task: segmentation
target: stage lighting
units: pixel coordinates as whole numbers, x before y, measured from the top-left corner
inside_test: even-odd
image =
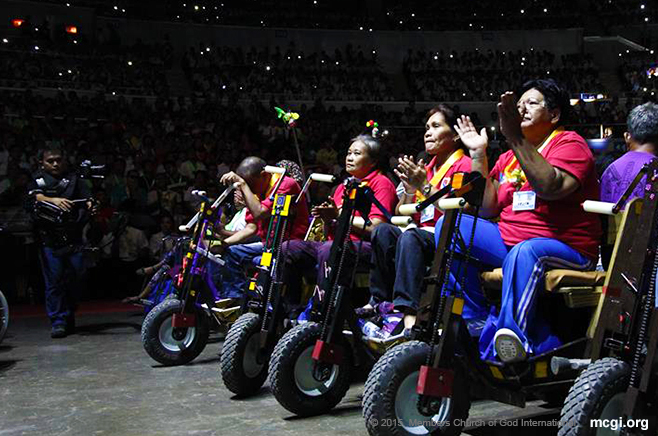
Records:
[[[78,33],[78,29],[77,26],[71,25],[67,25],[65,28],[66,33],[72,34],[76,34]]]
[[[25,20],[18,18],[14,19],[12,19],[12,25],[13,27],[18,28],[20,27],[24,24]]]

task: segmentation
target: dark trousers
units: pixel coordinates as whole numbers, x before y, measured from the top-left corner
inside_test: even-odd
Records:
[[[426,267],[431,264],[435,251],[434,236],[431,232],[415,228],[403,232],[396,226],[389,224],[379,224],[371,235],[372,247],[372,263],[375,267],[371,272],[370,279],[371,305],[386,301],[393,301],[395,308],[401,310],[408,309],[417,310],[423,286],[423,282],[426,272]]]
[[[66,324],[74,315],[78,292],[82,282],[85,269],[83,252],[77,251],[59,255],[55,249],[48,247],[42,247],[40,257],[45,285],[45,297],[47,314],[53,326]]]
[[[301,294],[301,282],[302,276],[315,275],[316,284],[321,285],[324,279],[328,277],[332,267],[337,269],[339,265],[329,265],[330,252],[333,241],[323,242],[292,240],[283,244],[283,254],[285,258],[285,281],[288,287],[288,295],[297,296]],[[371,256],[371,242],[358,242],[349,242],[350,251],[345,259],[341,276],[341,282],[347,284],[351,278],[355,264],[355,256],[358,251],[360,261],[368,262]]]

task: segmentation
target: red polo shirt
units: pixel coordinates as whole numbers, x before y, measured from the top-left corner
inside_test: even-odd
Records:
[[[489,175],[500,183],[497,198],[500,215],[499,229],[506,245],[512,246],[527,239],[542,237],[560,240],[590,259],[594,260],[598,258],[598,249],[601,233],[600,218],[595,214],[585,212],[580,204],[586,200],[599,200],[599,184],[596,174],[593,156],[585,140],[575,132],[565,131],[555,136],[540,153],[552,165],[571,174],[578,180],[580,187],[567,197],[559,200],[549,201],[537,197],[534,210],[513,211],[513,194],[516,188],[504,178],[504,170],[514,157],[512,149],[501,155]],[[519,191],[533,191],[530,183],[526,181]]]
[[[389,178],[378,170],[370,173],[362,179],[362,182],[367,182],[369,186],[372,190],[376,199],[387,209],[389,213],[394,213],[395,207],[398,201],[395,187]],[[368,215],[369,220],[376,218],[388,223],[388,220],[380,208],[373,204]],[[343,194],[345,190],[344,184],[340,184],[334,192],[333,198],[334,202],[338,208],[341,208],[343,200]],[[359,240],[360,238],[353,233],[350,238],[353,240]],[[362,216],[357,210],[355,216]]]
[[[291,214],[294,209],[294,221],[288,224],[287,239],[296,239],[303,240],[309,224],[309,215],[307,202],[304,196],[296,206],[291,206]],[[256,222],[251,211],[247,211],[245,218],[247,223],[256,223],[258,229],[257,232],[264,243],[267,236],[266,234],[271,216],[273,201],[269,199],[273,188],[266,194],[265,199],[261,201],[261,205],[268,211],[264,218]],[[294,202],[297,196],[302,191],[299,185],[292,177],[285,176],[279,187],[277,194],[284,195],[293,195],[292,201]]]
[[[453,164],[448,170],[438,186],[439,190],[449,184],[453,174],[457,172],[471,172],[471,160],[468,156],[463,156]],[[436,223],[443,213],[438,207],[434,207],[434,219],[421,223],[421,213],[415,214],[412,217],[416,223],[419,223],[421,228],[426,227],[430,227],[434,228]],[[435,174],[436,160],[436,155],[425,167],[427,175],[427,180],[429,183]],[[415,195],[414,196],[412,202],[418,201]]]

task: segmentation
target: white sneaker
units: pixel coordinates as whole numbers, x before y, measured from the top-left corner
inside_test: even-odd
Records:
[[[522,361],[526,359],[526,352],[520,339],[515,332],[507,328],[502,328],[497,331],[494,337],[494,346],[497,354],[500,360],[505,363],[510,363]]]

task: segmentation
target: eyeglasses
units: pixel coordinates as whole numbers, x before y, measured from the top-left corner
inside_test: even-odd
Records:
[[[524,106],[527,111],[535,109],[539,107],[546,107],[546,103],[543,101],[539,101],[535,99],[527,99],[529,100],[522,101],[520,100],[517,104],[517,110],[521,111]]]

